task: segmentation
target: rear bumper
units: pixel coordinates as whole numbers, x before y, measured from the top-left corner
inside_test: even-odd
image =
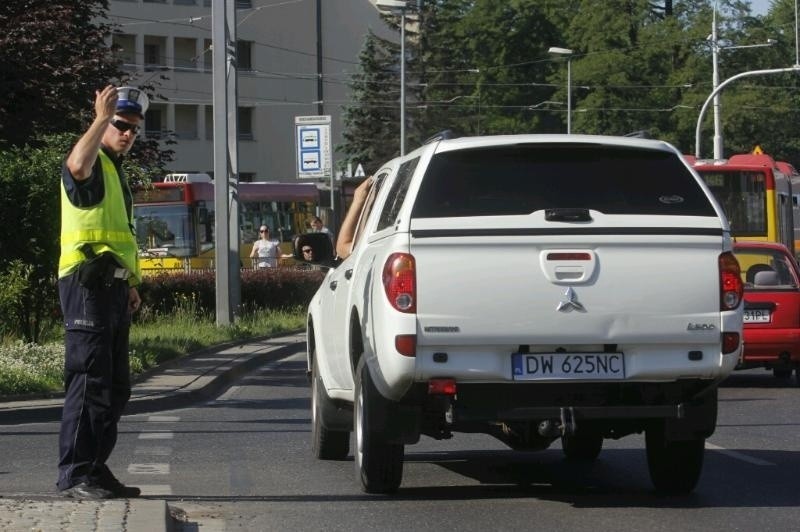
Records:
[[[800,362],[800,329],[764,329],[744,328],[744,342],[742,362],[772,362],[785,361]]]

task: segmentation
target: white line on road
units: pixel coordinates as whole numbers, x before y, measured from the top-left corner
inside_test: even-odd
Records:
[[[174,435],[172,431],[157,431],[149,432],[151,431],[146,431],[139,434],[138,439],[172,439]]]
[[[164,416],[154,415],[148,417],[147,422],[176,422],[180,420],[180,416]]]
[[[729,450],[719,446],[706,442],[705,445],[706,449],[717,451],[730,457],[736,459],[755,465],[764,466],[774,466],[775,464],[764,460],[752,457],[736,451]]]
[[[129,464],[127,470],[128,474],[151,474],[166,475],[170,473],[170,463],[144,463],[142,464]]]

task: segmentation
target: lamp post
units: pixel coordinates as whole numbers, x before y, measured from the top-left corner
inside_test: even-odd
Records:
[[[701,151],[700,147],[701,137],[701,129],[702,121],[708,106],[712,99],[720,93],[725,86],[734,81],[746,77],[792,72],[800,74],[800,64],[797,64],[792,67],[751,71],[744,72],[731,77],[720,84],[708,97],[701,108],[696,125],[695,138],[695,155],[697,159],[701,159]]]
[[[772,39],[768,39],[766,43],[747,45],[733,45],[721,46],[718,41],[717,24],[717,3],[716,0],[713,7],[712,26],[712,32],[708,39],[710,43],[712,52],[712,91],[714,91],[713,106],[714,135],[713,140],[713,155],[715,160],[721,159],[723,154],[723,139],[721,123],[721,110],[720,93],[715,91],[719,85],[719,71],[718,64],[720,51],[726,50],[772,46],[778,42]]]
[[[379,10],[390,13],[399,13],[400,17],[400,32],[401,34],[400,41],[401,48],[400,69],[400,156],[405,156],[405,59],[405,29],[406,23],[405,16],[408,6],[405,0],[378,0],[374,3]]]
[[[567,62],[567,134],[571,134],[571,58],[573,54],[573,50],[559,47],[549,47],[548,53],[561,56],[566,56]]]

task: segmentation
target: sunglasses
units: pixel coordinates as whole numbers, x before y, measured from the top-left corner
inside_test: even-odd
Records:
[[[309,248],[305,248],[301,250],[303,251],[301,252],[305,253],[309,253],[313,252],[313,249]]]
[[[259,230],[260,233],[267,233],[270,231],[268,230]]]
[[[123,133],[129,131],[134,135],[138,134],[140,130],[140,126],[122,120],[116,119],[112,119],[110,123],[118,130]]]

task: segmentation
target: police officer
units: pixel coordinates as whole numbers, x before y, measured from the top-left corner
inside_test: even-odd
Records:
[[[131,392],[128,351],[131,313],[137,310],[141,302],[136,286],[141,281],[132,213],[132,194],[120,167],[121,159],[132,147],[148,105],[147,95],[135,88],[108,86],[95,93],[95,119],[67,156],[62,172],[61,203],[61,251],[58,276],[59,294],[65,322],[65,396],[59,439],[58,489],[64,496],[80,499],[101,499],[139,496],[140,489],[123,485],[105,465],[117,441],[117,425]]]

